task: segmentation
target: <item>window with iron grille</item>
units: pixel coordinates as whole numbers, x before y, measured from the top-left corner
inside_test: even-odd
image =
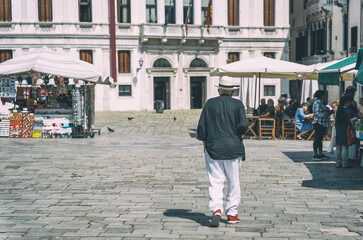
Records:
[[[206,67],[204,68],[208,67],[208,65],[203,59],[196,57],[198,58],[195,58],[191,61],[190,66],[192,68],[201,68]]]
[[[157,7],[156,0],[146,0],[146,22],[149,23],[157,23]]]
[[[130,15],[131,11],[130,0],[119,0],[117,1],[118,7],[118,22],[121,23],[131,23],[131,17]]]
[[[91,64],[93,64],[93,51],[91,50],[80,50],[80,59],[83,61],[87,62]]]
[[[119,85],[119,96],[132,96],[132,86],[130,85]]]
[[[120,51],[118,52],[119,68],[119,73],[129,73],[131,72],[130,65],[130,51]]]
[[[91,0],[79,0],[79,18],[80,22],[92,22],[92,7]]]
[[[231,26],[238,26],[239,24],[239,1],[237,0],[228,0],[228,25]]]
[[[12,58],[12,50],[0,50],[0,63],[4,62]]]
[[[275,6],[275,1],[273,0],[264,0],[264,26],[274,26],[275,24],[275,14],[274,16],[275,10],[274,11]]]
[[[10,22],[12,20],[11,7],[11,0],[0,0],[0,21],[5,22]]]
[[[38,0],[38,13],[39,21],[42,22],[51,22],[52,20],[52,0]]]
[[[239,53],[237,52],[232,52],[228,53],[228,55],[229,63],[233,63],[234,62],[239,61]]]
[[[168,19],[168,22],[170,24],[174,24],[176,23],[175,12],[175,0],[165,0],[165,18],[166,20]],[[169,12],[170,12],[170,16],[169,16]],[[170,19],[167,18],[170,17],[168,18]]]
[[[264,56],[270,58],[274,59],[275,57],[275,53],[273,52],[264,52]]]
[[[194,24],[194,17],[193,13],[194,7],[194,1],[192,0],[183,0],[183,9],[184,19],[183,23],[185,24],[188,17],[188,24]],[[189,6],[190,3],[190,8]],[[188,11],[189,8],[189,13]]]
[[[264,85],[264,96],[275,96],[275,85]]]

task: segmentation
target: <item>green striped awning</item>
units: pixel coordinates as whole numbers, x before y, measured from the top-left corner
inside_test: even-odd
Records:
[[[339,85],[341,73],[343,73],[351,70],[355,68],[356,62],[357,62],[358,54],[355,55],[344,59],[319,71],[318,82],[319,84],[326,85]]]

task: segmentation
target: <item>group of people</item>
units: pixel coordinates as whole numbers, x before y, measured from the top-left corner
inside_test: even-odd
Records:
[[[303,135],[314,129],[312,123],[314,116],[312,108],[315,99],[311,100],[310,98],[305,102],[300,105],[295,99],[287,100],[287,95],[282,95],[278,101],[278,105],[274,107],[274,102],[272,99],[268,99],[266,105],[266,99],[262,98],[261,103],[255,112],[253,113],[261,118],[273,118],[278,120],[286,118],[291,119],[295,119],[296,123],[297,137],[299,139],[303,139]],[[277,125],[276,128],[279,130],[281,127],[281,121],[276,121]],[[281,131],[276,131],[276,134],[279,135]]]
[[[217,228],[225,210],[227,217],[227,222],[231,224],[240,222],[237,212],[240,201],[240,185],[239,176],[242,163],[245,158],[245,150],[241,136],[247,131],[249,123],[245,112],[245,108],[242,102],[231,97],[237,88],[230,77],[222,77],[217,85],[220,96],[207,101],[199,119],[197,131],[197,139],[203,142],[206,166],[209,179],[209,206],[212,214],[210,225]],[[333,102],[333,107],[328,107],[324,102],[324,91],[320,90],[316,91],[313,99],[307,99],[308,101],[300,105],[292,99],[287,105],[286,99],[280,98],[279,103],[275,108],[272,98],[266,102],[263,98],[256,114],[262,117],[295,118],[297,129],[300,135],[312,129],[316,130],[313,145],[314,155],[312,160],[321,160],[330,158],[323,154],[323,138],[329,126],[331,126],[336,135],[336,167],[348,168],[348,146],[354,142],[355,138],[354,122],[363,115],[363,98],[361,98],[359,108],[354,99],[356,89],[351,86],[346,89],[344,96],[338,101]],[[223,193],[224,181],[228,178],[228,191],[225,208],[223,206]]]
[[[355,134],[355,121],[363,116],[363,98],[360,99],[360,106],[355,102],[354,98],[356,91],[356,87],[350,86],[346,88],[344,95],[337,101],[332,102],[332,107],[328,107],[324,102],[324,92],[321,90],[316,91],[314,95],[316,99],[314,103],[314,121],[313,121],[315,133],[313,147],[314,153],[313,160],[320,160],[329,159],[329,157],[323,154],[322,145],[323,137],[329,127],[331,128],[331,140],[328,148],[328,152],[333,152],[333,146],[336,145],[336,168],[350,168],[351,166],[348,162],[348,146],[349,146],[357,142]],[[357,148],[352,148],[351,151],[357,151]]]

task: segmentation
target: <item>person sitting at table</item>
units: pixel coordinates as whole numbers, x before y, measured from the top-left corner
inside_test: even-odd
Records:
[[[267,103],[267,107],[265,111],[260,115],[260,118],[273,118],[275,113],[274,102],[272,99],[268,99]]]
[[[267,108],[266,100],[267,99],[263,98],[261,100],[261,105],[259,105],[259,107],[257,109],[257,115],[259,116],[263,114],[261,113],[264,113]]]
[[[276,119],[281,118],[282,118],[283,114],[285,110],[286,103],[287,101],[285,97],[280,97],[278,100],[278,104],[275,108],[275,117]]]
[[[290,100],[289,105],[285,110],[283,114],[283,118],[288,118],[293,119],[295,116],[297,110],[300,106],[300,105],[295,99],[291,99],[293,100]]]
[[[301,106],[301,108],[298,108],[295,115],[296,126],[296,130],[299,134],[296,137],[301,140],[302,139],[302,135],[310,131],[314,128],[311,122],[311,119],[313,119],[313,114],[305,114],[305,112],[307,112],[308,107],[308,103],[303,103]]]

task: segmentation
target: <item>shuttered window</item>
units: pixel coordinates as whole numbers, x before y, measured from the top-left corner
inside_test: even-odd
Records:
[[[170,24],[174,24],[176,23],[175,6],[175,0],[165,0],[165,17],[166,21],[168,18],[168,23]],[[170,15],[169,13],[170,11]]]
[[[92,9],[91,0],[79,0],[79,18],[80,22],[92,22]]]
[[[10,22],[12,20],[11,9],[11,0],[0,0],[0,21],[5,22]]]
[[[118,52],[119,68],[119,73],[130,73],[130,51],[120,51]]]
[[[208,8],[208,6],[209,0],[201,0],[201,9],[202,25],[206,24],[205,23],[205,18],[207,14]]]
[[[267,26],[274,26],[275,24],[275,16],[274,11],[275,13],[275,7],[274,0],[264,0],[264,25]]]
[[[52,0],[38,0],[38,13],[39,21],[42,22],[51,22],[52,20]]]
[[[228,53],[228,55],[229,63],[233,63],[234,62],[239,61],[239,53],[237,52],[232,52]]]
[[[131,19],[130,12],[131,14],[130,0],[119,0],[117,1],[118,7],[118,22],[121,23],[131,23]]]
[[[231,26],[238,26],[239,24],[239,0],[228,0],[228,25]]]
[[[91,64],[93,64],[93,54],[92,50],[80,50],[80,59],[83,61],[87,62]]]
[[[183,11],[184,19],[183,23],[186,23],[187,17],[188,19],[188,24],[194,24],[194,18],[193,14],[194,10],[194,1],[192,0],[183,0]],[[189,3],[190,3],[190,7],[189,8]],[[189,12],[188,10],[189,9]]]
[[[12,50],[0,50],[0,63],[4,62],[12,58]]]
[[[146,22],[149,23],[157,23],[157,7],[156,0],[146,0]]]

